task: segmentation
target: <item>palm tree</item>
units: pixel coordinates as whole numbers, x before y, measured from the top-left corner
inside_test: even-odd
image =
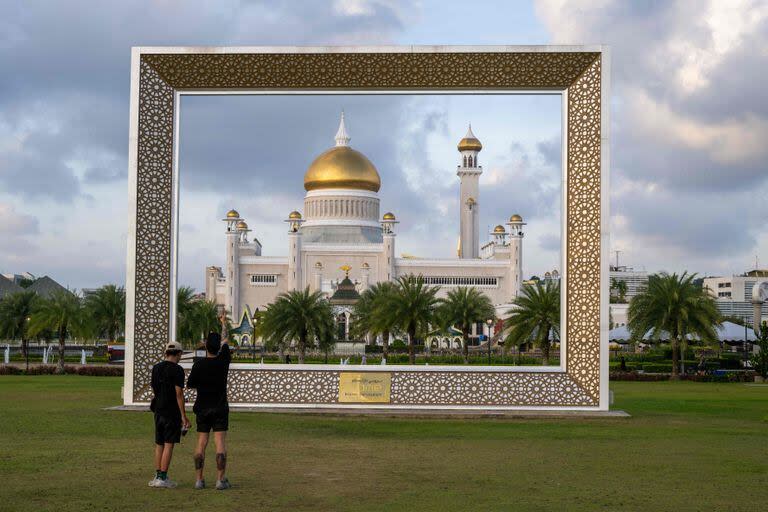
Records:
[[[49,329],[57,334],[59,342],[59,355],[57,373],[64,374],[65,344],[67,337],[76,335],[82,327],[85,316],[83,312],[81,299],[70,291],[54,291],[49,298],[39,300],[31,317],[29,325],[30,334],[35,335]]]
[[[364,337],[370,335],[375,337],[381,334],[383,341],[383,358],[386,359],[388,355],[388,349],[390,334],[396,329],[396,319],[388,313],[386,306],[396,290],[396,285],[388,280],[376,284],[365,290],[355,305],[351,321],[351,328],[354,336]]]
[[[35,306],[37,299],[37,295],[32,291],[20,291],[6,296],[0,303],[0,336],[12,339],[20,338],[22,343],[22,355],[26,360],[28,349],[28,323]]]
[[[197,341],[204,339],[211,332],[217,332],[224,335],[223,329],[229,330],[231,327],[228,316],[221,318],[218,305],[213,301],[200,299],[192,302],[191,311],[191,329],[193,336],[192,342],[194,343],[196,335]]]
[[[654,338],[666,331],[669,335],[672,346],[672,379],[679,379],[680,345],[686,341],[688,335],[698,336],[702,340],[712,341],[717,340],[716,328],[721,324],[721,317],[714,299],[702,288],[694,284],[696,275],[685,272],[681,275],[664,273],[649,279],[647,288],[634,297],[630,303],[628,315],[628,325],[633,339],[641,339],[649,330]]]
[[[426,285],[423,276],[416,276],[411,274],[398,278],[397,285],[393,294],[387,301],[382,313],[392,316],[396,324],[407,333],[409,340],[409,364],[415,364],[415,340],[418,332],[428,332],[430,323],[436,321],[436,310],[440,301],[436,296],[440,288]]]
[[[550,332],[554,331],[555,335],[559,337],[560,317],[560,288],[559,283],[548,280],[546,281],[539,281],[532,285],[528,283],[522,287],[521,294],[513,300],[513,308],[508,311],[509,315],[504,321],[504,326],[510,326],[505,342],[506,346],[519,346],[532,340],[542,351],[544,365],[549,365],[550,351]]]
[[[95,323],[98,330],[106,335],[110,343],[114,342],[118,334],[123,331],[125,323],[125,289],[111,284],[104,286],[89,294],[85,301],[85,306],[91,317]]]
[[[441,323],[446,327],[454,326],[462,332],[464,363],[468,364],[468,350],[469,336],[473,325],[487,320],[495,318],[495,310],[489,298],[475,287],[466,288],[462,287],[447,292],[447,296],[439,305],[438,316]],[[491,343],[490,336],[487,343]]]
[[[178,288],[177,293],[177,314],[176,337],[178,341],[191,344],[196,340],[195,313],[195,296],[194,288],[183,286]]]
[[[265,341],[273,342],[287,346],[293,340],[297,341],[299,353],[299,364],[303,363],[308,342],[316,340],[327,340],[333,335],[328,332],[334,330],[334,323],[331,305],[320,291],[310,292],[308,287],[303,290],[290,291],[280,294],[273,303],[266,308],[261,321],[260,332]]]

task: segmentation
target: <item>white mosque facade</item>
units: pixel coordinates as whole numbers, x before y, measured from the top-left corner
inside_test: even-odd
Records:
[[[288,256],[263,256],[261,242],[249,236],[250,230],[246,222],[235,209],[225,215],[226,262],[223,267],[211,266],[206,269],[205,296],[221,305],[236,325],[250,321],[253,312],[264,309],[281,293],[308,287],[313,291],[319,290],[331,298],[347,275],[359,294],[374,283],[393,280],[408,274],[422,275],[428,284],[440,286],[440,296],[457,287],[475,286],[490,298],[500,315],[504,314],[520,291],[522,280],[523,218],[513,214],[506,223],[497,225],[490,233],[490,241],[480,247],[479,210],[481,206],[479,180],[482,170],[478,158],[482,145],[470,128],[458,145],[459,159],[457,174],[460,180],[459,240],[456,259],[397,257],[396,241],[399,222],[393,213],[381,213],[379,194],[381,182],[377,169],[366,156],[351,148],[343,113],[334,146],[320,155],[311,163],[304,177],[305,194],[303,213],[292,211],[286,220],[288,228]],[[351,303],[334,306],[345,326],[342,335],[348,333]]]

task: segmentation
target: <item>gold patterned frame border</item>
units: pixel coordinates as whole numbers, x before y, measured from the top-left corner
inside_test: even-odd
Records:
[[[607,338],[607,87],[608,63],[606,47],[544,47],[249,48],[134,48],[132,58],[131,121],[129,156],[130,221],[128,241],[125,404],[147,403],[152,395],[149,385],[151,365],[161,358],[163,345],[174,328],[170,317],[175,261],[175,231],[177,196],[174,164],[178,93],[191,92],[234,94],[245,92],[406,91],[518,92],[552,90],[568,95],[565,116],[565,283],[564,314],[565,364],[561,371],[472,371],[461,369],[427,371],[392,368],[392,406],[608,409]],[[339,369],[263,369],[232,367],[229,397],[232,404],[306,405],[328,406],[338,403]]]

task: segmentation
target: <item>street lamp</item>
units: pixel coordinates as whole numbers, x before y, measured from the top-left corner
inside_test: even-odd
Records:
[[[24,342],[22,338],[22,345],[23,343],[25,346],[26,372],[29,373],[29,344]],[[27,317],[26,320],[27,325],[24,330],[23,328],[22,331],[22,337],[23,339],[25,335],[25,331],[31,319],[31,317]]]
[[[492,342],[491,337],[491,330],[493,322],[493,318],[490,318],[486,320],[486,324],[488,325],[488,364],[490,367],[491,363],[491,346]]]
[[[745,372],[747,369],[748,356],[747,352],[748,332],[748,316],[744,315],[744,340],[743,344],[744,360],[744,364]]]

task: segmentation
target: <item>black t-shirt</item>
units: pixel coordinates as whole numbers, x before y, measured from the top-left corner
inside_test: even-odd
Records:
[[[177,386],[183,389],[184,385],[184,372],[181,366],[173,362],[164,360],[154,365],[152,371],[151,384],[155,397],[153,400],[153,409],[155,413],[163,416],[181,421],[181,413],[178,406],[175,387]]]
[[[223,344],[218,355],[212,358],[207,357],[199,360],[194,363],[187,382],[187,387],[197,389],[197,396],[193,410],[197,413],[202,410],[217,409],[221,410],[228,407],[226,389],[228,372],[231,359],[231,354],[228,344]]]

